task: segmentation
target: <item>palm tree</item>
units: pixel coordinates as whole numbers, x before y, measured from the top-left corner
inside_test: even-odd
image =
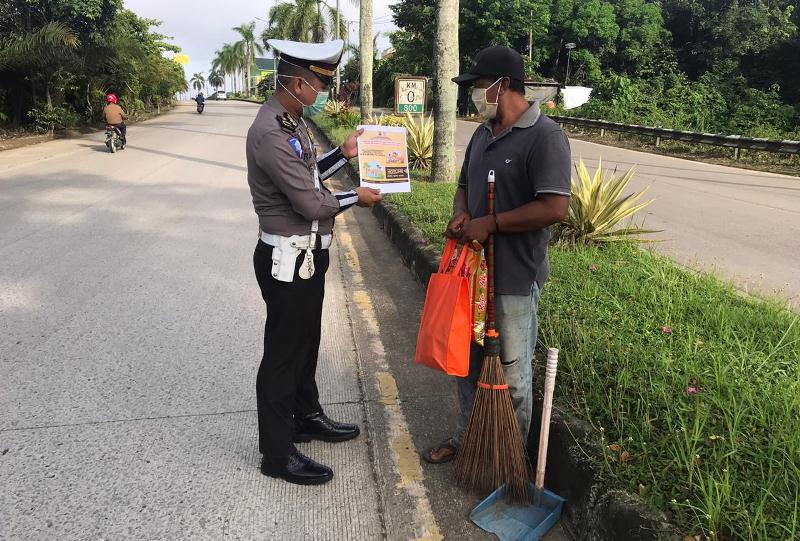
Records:
[[[268,28],[260,35],[265,45],[268,49],[267,39],[289,39],[310,42],[321,42],[336,37],[336,21],[340,22],[338,36],[347,36],[347,29],[341,10],[338,15],[336,9],[329,6],[322,0],[296,0],[296,2],[281,2],[271,7],[268,13]]]
[[[194,73],[191,79],[190,78],[190,83],[195,90],[198,91],[202,90],[206,82],[202,72]]]
[[[257,42],[255,34],[255,21],[248,23],[244,23],[232,29],[241,35],[242,39],[239,43],[243,45],[244,52],[242,66],[243,74],[243,78],[248,96],[250,93],[250,75],[251,67],[254,65],[256,52],[263,55],[265,50],[261,44]]]
[[[222,73],[215,68],[212,68],[212,70],[207,78],[207,81],[209,85],[216,90],[222,85],[224,90],[224,84],[225,82]]]
[[[229,43],[225,43],[220,50],[217,50],[215,54],[216,55],[212,63],[212,69],[220,71],[225,76],[230,76],[234,93],[237,91],[237,77],[241,56],[240,51],[241,47],[237,45],[233,45]]]
[[[431,178],[435,181],[451,181],[455,175],[455,140],[457,87],[450,79],[458,74],[459,66],[459,49],[458,34],[459,0],[439,0],[437,12],[437,26],[434,44],[434,79],[435,83],[434,118],[435,123]]]
[[[360,0],[360,16],[359,47],[361,52],[360,73],[361,86],[360,93],[361,108],[360,112],[363,120],[370,117],[372,113],[372,86],[373,64],[373,7],[372,0]],[[458,13],[456,10],[455,16],[456,26],[458,19]],[[458,0],[443,0],[445,3],[449,1],[455,1],[457,6]]]

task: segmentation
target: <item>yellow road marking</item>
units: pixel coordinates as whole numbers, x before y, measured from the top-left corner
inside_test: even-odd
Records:
[[[405,490],[415,503],[415,531],[421,533],[414,541],[442,541],[443,537],[439,529],[432,511],[423,482],[424,478],[419,460],[419,454],[413,442],[400,402],[397,384],[390,372],[386,361],[385,352],[379,333],[380,329],[372,301],[365,287],[358,254],[354,247],[348,228],[348,224],[352,218],[346,216],[337,222],[337,242],[343,250],[345,258],[351,266],[354,286],[351,292],[354,303],[366,324],[369,340],[370,353],[379,369],[375,376],[375,383],[387,420],[388,434],[393,463],[400,480],[399,487]]]

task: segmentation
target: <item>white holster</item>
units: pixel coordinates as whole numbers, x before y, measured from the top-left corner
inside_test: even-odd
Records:
[[[259,236],[263,242],[273,247],[272,256],[272,263],[271,274],[274,279],[284,282],[293,282],[297,258],[302,252],[309,252],[315,248],[310,243],[312,237],[316,237],[316,235],[299,235],[288,237],[266,233],[262,231]],[[322,235],[320,238],[322,249],[328,249],[332,243],[332,235]],[[316,238],[313,243],[316,244]]]

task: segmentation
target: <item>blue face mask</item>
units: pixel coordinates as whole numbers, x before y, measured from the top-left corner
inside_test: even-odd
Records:
[[[303,116],[313,116],[322,113],[328,101],[329,97],[329,91],[318,91],[316,98],[313,104],[303,107]]]

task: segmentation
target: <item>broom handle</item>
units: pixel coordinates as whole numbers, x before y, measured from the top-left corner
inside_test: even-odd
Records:
[[[487,331],[495,331],[495,301],[494,278],[494,235],[489,235],[487,246],[487,274],[488,292],[487,315]],[[495,212],[495,170],[490,170],[488,174],[487,185],[488,183],[487,202],[487,214],[492,217]]]
[[[538,494],[544,489],[544,483],[551,416],[559,350],[555,348],[549,348],[547,356],[542,414],[536,474],[535,485]]]

